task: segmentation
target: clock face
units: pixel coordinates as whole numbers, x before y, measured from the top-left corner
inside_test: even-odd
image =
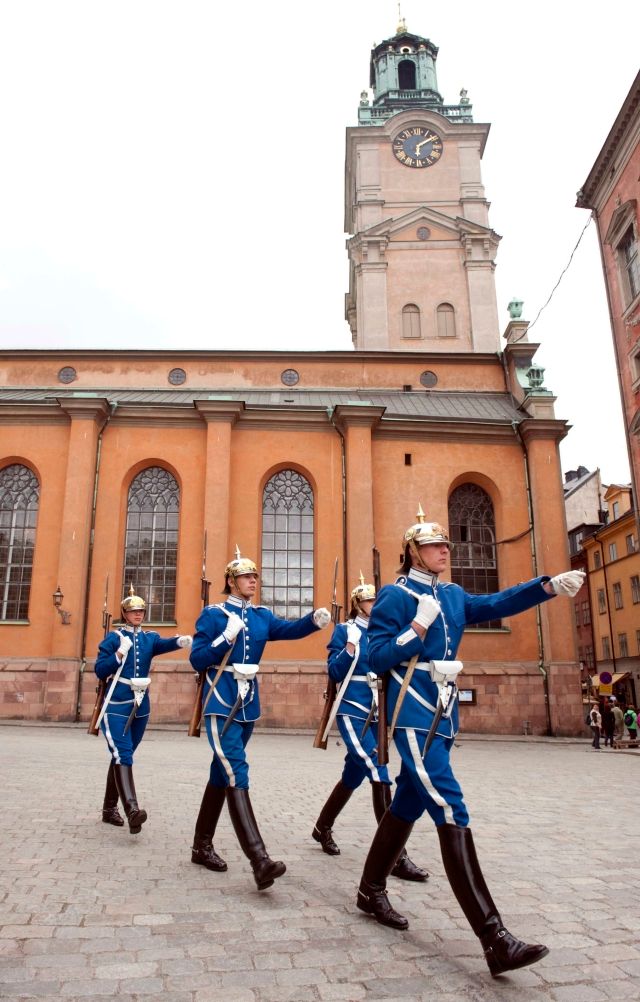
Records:
[[[430,166],[438,162],[442,155],[443,147],[443,140],[432,128],[415,126],[404,130],[393,141],[392,146],[394,155],[399,162],[405,166],[415,168],[422,168]]]

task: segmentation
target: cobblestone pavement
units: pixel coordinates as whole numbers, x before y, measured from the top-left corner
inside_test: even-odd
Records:
[[[175,730],[150,730],[137,754],[136,777],[139,799],[151,817],[138,837],[99,822],[107,758],[103,738],[91,738],[80,727],[4,726],[0,728],[2,887],[0,894],[0,997],[7,998],[81,1000],[107,998],[170,1002],[270,1002],[361,999],[583,1002],[637,999],[640,993],[640,877],[638,785],[640,752],[591,752],[588,742],[463,738],[454,752],[455,767],[464,789],[487,882],[510,930],[531,942],[545,942],[552,950],[539,964],[493,981],[475,939],[461,913],[444,876],[433,828],[424,818],[415,826],[409,845],[411,857],[431,870],[427,885],[389,880],[391,900],[411,921],[406,933],[386,929],[355,909],[355,890],[374,826],[368,789],[357,790],[335,828],[342,855],[330,859],[309,836],[321,803],[339,777],[344,749],[333,738],[326,752],[313,750],[311,736],[257,732],[249,746],[254,807],[269,851],[287,862],[287,874],[266,892],[258,892],[224,811],[215,843],[230,867],[219,875],[190,863],[191,835],[208,771],[209,745]]]

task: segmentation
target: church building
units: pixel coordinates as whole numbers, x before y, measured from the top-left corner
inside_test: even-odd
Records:
[[[372,100],[362,92],[356,124],[346,131],[345,220],[350,273],[345,309],[354,347],[345,351],[61,350],[0,350],[0,705],[3,718],[60,721],[88,720],[95,696],[93,665],[105,625],[118,621],[121,600],[132,585],[147,603],[147,624],[165,636],[192,631],[203,602],[219,602],[225,565],[238,546],[261,570],[259,601],[289,619],[331,602],[338,557],[336,600],[344,612],[361,572],[366,581],[393,582],[399,565],[403,534],[421,505],[428,518],[447,525],[454,544],[448,576],[471,592],[492,591],[570,567],[558,446],[569,426],[557,417],[516,301],[506,331],[499,331],[494,275],[500,238],[491,228],[480,166],[490,126],[475,122],[465,91],[457,104],[444,104],[436,79],[437,46],[399,24],[396,34],[372,48],[370,65]],[[498,619],[465,631],[460,681],[462,729],[470,732],[567,735],[584,730],[571,602],[556,600],[511,619]],[[328,630],[299,641],[269,645],[260,669],[263,726],[315,728],[322,708]],[[187,651],[157,662],[152,675],[152,721],[187,723],[196,691]]]

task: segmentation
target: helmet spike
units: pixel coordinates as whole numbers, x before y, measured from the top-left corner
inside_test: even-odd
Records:
[[[238,544],[236,544],[235,551],[235,559],[238,560],[241,558],[241,553]]]
[[[419,501],[418,509],[416,517],[417,517],[418,523],[422,524],[425,522],[426,518],[424,511],[423,512],[421,504]]]
[[[361,586],[365,584],[365,580],[361,569],[360,571],[359,580]]]
[[[129,595],[131,596],[135,595],[135,592],[133,584],[132,583],[130,584]]]

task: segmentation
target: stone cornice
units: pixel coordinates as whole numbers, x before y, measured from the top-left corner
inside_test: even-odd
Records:
[[[97,397],[68,397],[58,398],[57,402],[60,408],[73,420],[92,420],[97,423],[104,423],[112,410],[107,399]]]
[[[521,436],[527,445],[532,441],[537,440],[549,440],[559,443],[568,433],[570,426],[566,421],[558,419],[539,419],[527,418],[521,422],[518,426]]]
[[[194,399],[193,404],[199,414],[207,423],[214,422],[225,422],[234,425],[243,414],[245,410],[245,402],[234,400],[222,400]]]
[[[379,426],[385,412],[386,408],[378,406],[354,403],[355,404],[338,404],[333,411],[333,422],[340,431],[356,426],[363,427],[368,427],[373,430]]]

